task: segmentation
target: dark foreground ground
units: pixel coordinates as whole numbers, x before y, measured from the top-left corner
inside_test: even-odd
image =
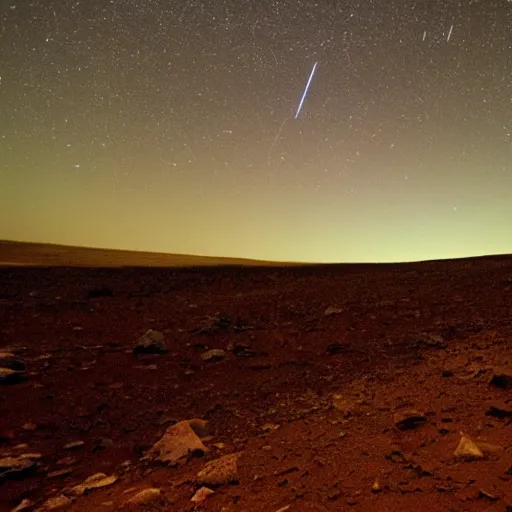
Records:
[[[164,511],[424,511],[512,511],[512,256],[422,264],[272,268],[132,269],[0,268],[0,348],[26,364],[23,381],[0,387],[0,511],[10,511],[25,500],[26,509],[84,511],[143,510]],[[167,465],[142,458],[172,425],[195,418],[208,420],[207,432],[199,432],[208,452]],[[167,353],[134,355],[133,347],[149,328],[164,334]],[[216,482],[197,475],[208,463],[231,453],[239,456],[229,478],[221,473]],[[468,459],[453,455],[463,435],[470,437],[481,452]],[[77,491],[72,488],[100,472],[98,489]],[[214,491],[201,503],[189,501],[203,485]],[[155,489],[145,495],[148,504],[125,504],[147,488]],[[209,361],[202,359],[211,348],[226,351]]]

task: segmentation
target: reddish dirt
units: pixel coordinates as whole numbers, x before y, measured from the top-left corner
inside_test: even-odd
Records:
[[[0,511],[10,511],[25,498],[38,504],[98,472],[120,476],[115,484],[80,497],[68,511],[114,511],[127,495],[124,490],[154,486],[162,489],[162,502],[143,510],[275,512],[283,506],[293,511],[512,511],[512,422],[512,391],[489,384],[494,373],[512,373],[512,256],[396,265],[349,265],[285,268],[109,269],[47,268],[0,268],[0,347],[12,349],[27,363],[26,381],[0,388],[0,452],[11,455],[16,445],[27,444],[26,452],[43,454],[36,474],[0,483]],[[172,468],[140,462],[140,458],[174,422],[198,417],[209,421],[208,453]],[[232,452],[240,452],[238,485],[222,485],[199,506],[189,502],[197,487],[194,478],[207,461]],[[474,439],[501,447],[481,460],[463,463],[452,456],[462,432]],[[149,328],[164,332],[169,348],[168,354],[136,356],[131,352],[138,338]],[[396,428],[395,414],[414,408],[425,415],[426,423],[406,432]],[[224,360],[205,364],[200,355],[211,347],[228,350]],[[47,475],[66,466],[73,470],[67,475],[52,478]],[[486,415],[492,405],[506,412],[503,418]],[[72,451],[64,449],[64,444],[79,440],[85,444]],[[56,462],[66,457],[75,459],[62,466]],[[324,314],[328,307],[339,309],[333,315]],[[371,492],[377,479],[380,492]],[[219,326],[211,318],[223,318]]]

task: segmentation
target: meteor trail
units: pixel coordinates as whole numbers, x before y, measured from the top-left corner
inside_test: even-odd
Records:
[[[295,119],[297,119],[299,115],[305,98],[316,68],[318,62],[315,62],[312,70],[305,88],[295,116]]]

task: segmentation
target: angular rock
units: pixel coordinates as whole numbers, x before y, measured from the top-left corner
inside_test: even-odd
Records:
[[[461,438],[457,447],[453,455],[458,459],[469,461],[483,459],[484,455],[482,451],[473,440],[472,440],[467,436],[461,433]]]
[[[410,430],[422,425],[427,422],[426,416],[422,413],[415,410],[407,410],[399,412],[395,415],[394,422],[398,429],[403,430]]]
[[[208,351],[201,354],[201,359],[206,362],[212,362],[219,361],[225,358],[226,354],[225,350],[219,349],[212,349]]]
[[[162,495],[161,490],[157,488],[148,488],[138,492],[124,503],[120,508],[120,510],[128,510],[140,507],[141,506],[146,506],[154,503],[161,499]]]
[[[18,479],[23,478],[33,473],[37,470],[37,463],[29,457],[22,455],[18,457],[7,457],[0,459],[0,481],[4,479]]]
[[[206,453],[208,450],[199,437],[206,428],[207,422],[199,419],[182,421],[168,428],[162,437],[146,454],[144,458],[149,460],[163,462],[170,464],[175,464],[185,457],[202,455]]]
[[[0,367],[0,385],[10,385],[19,383],[24,379],[21,373],[14,370],[8,368],[4,368]]]
[[[97,473],[86,479],[83,483],[76,486],[71,489],[71,493],[76,496],[81,496],[86,492],[91,490],[109,486],[113,484],[117,481],[118,477],[114,475],[108,476],[103,473]]]
[[[193,496],[190,501],[198,503],[202,502],[210,495],[214,493],[215,492],[207,487],[204,486],[197,490]]]
[[[25,364],[23,360],[17,357],[13,353],[7,352],[0,352],[0,367],[22,372],[25,371]]]
[[[238,483],[238,471],[237,462],[242,452],[238,452],[232,454],[226,455],[208,462],[198,474],[198,481],[203,484],[216,486],[231,483]]]
[[[168,352],[167,346],[164,335],[161,332],[149,329],[139,338],[136,345],[133,349],[133,354],[162,354]]]
[[[23,499],[23,501],[14,509],[10,512],[25,512],[33,509],[35,503],[27,499]]]

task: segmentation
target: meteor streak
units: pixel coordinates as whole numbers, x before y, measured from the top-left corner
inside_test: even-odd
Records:
[[[299,115],[309,87],[316,69],[318,62],[315,62],[312,70],[305,88],[295,116],[295,119],[297,119]]]

